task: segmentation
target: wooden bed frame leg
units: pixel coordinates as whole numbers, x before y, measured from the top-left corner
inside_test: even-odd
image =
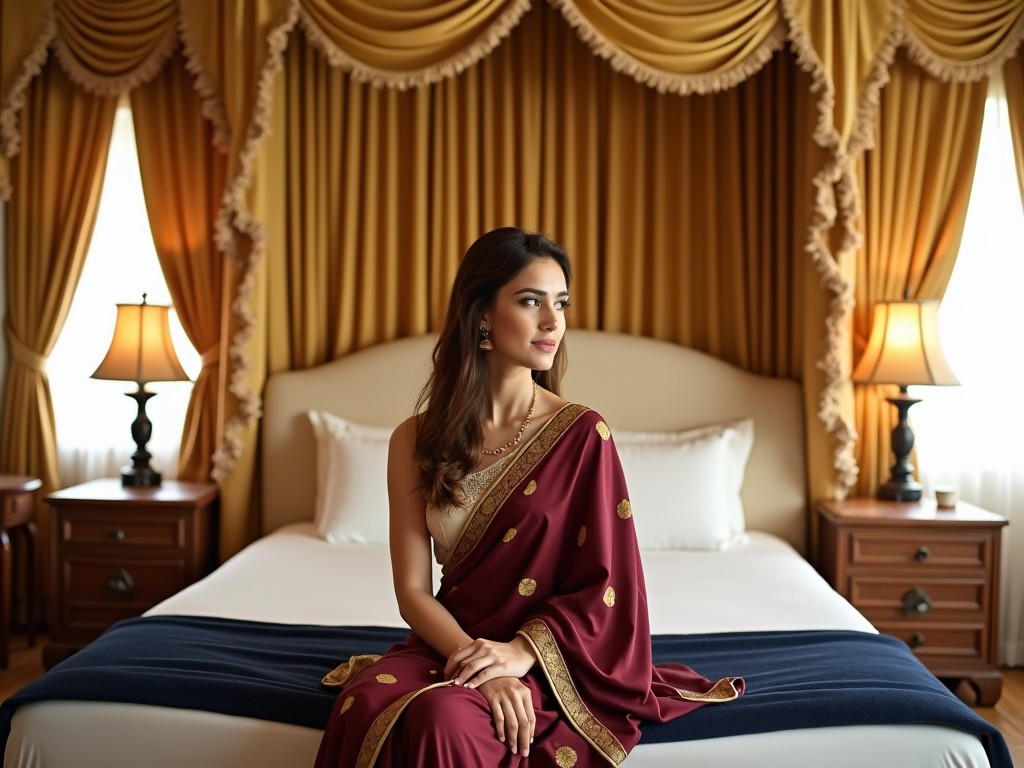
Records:
[[[1000,672],[994,671],[987,673],[977,673],[966,679],[976,695],[976,707],[994,707],[1001,696],[1002,686],[1002,677]]]

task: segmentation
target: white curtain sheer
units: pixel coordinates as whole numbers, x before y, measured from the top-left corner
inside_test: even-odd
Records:
[[[96,226],[67,321],[47,364],[55,414],[59,472],[64,487],[100,477],[118,477],[135,449],[130,432],[138,407],[126,394],[137,389],[134,383],[90,379],[108,349],[114,329],[117,303],[139,303],[146,292],[149,304],[170,304],[169,293],[157,258],[145,208],[131,111],[126,100],[117,109]],[[190,382],[149,383],[146,388],[158,393],[145,407],[153,426],[152,440],[147,444],[153,468],[169,479],[176,477],[184,417],[192,386]],[[194,379],[200,370],[199,356],[185,335],[172,308],[171,331],[176,351],[188,375]]]
[[[909,413],[915,434],[921,481],[928,496],[938,484],[956,485],[961,499],[1003,515],[1011,522],[1004,531],[1002,557],[1000,659],[1010,666],[1024,665],[1024,429],[1024,208],[1015,172],[1006,101],[1000,80],[993,79],[986,105],[982,139],[961,248],[938,318],[943,349],[962,386],[956,387],[912,387],[915,396],[923,399]]]

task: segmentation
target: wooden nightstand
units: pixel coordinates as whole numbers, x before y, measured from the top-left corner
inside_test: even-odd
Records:
[[[12,617],[12,578],[13,574],[11,544],[9,533],[24,533],[26,540],[26,626],[29,645],[35,646],[36,594],[38,578],[38,545],[35,518],[35,493],[41,486],[41,480],[32,476],[0,475],[0,669],[7,669],[9,659],[10,627]]]
[[[869,499],[853,499],[845,501],[821,501],[816,504],[819,526],[818,568],[827,580],[882,632],[902,638],[936,677],[952,680],[967,679],[977,692],[979,706],[993,706],[1001,695],[1002,680],[998,665],[1000,537],[1005,518],[961,501],[954,509],[938,509],[933,501],[897,502]]]
[[[116,621],[138,615],[208,573],[215,565],[214,527],[218,490],[215,484],[165,481],[158,487],[139,488],[123,487],[119,479],[101,479],[60,490],[46,496],[51,515],[50,554],[50,638],[42,657],[47,669],[88,644]]]

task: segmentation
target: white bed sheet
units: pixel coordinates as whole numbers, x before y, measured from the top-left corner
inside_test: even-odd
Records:
[[[299,624],[352,624],[355,615],[360,625],[403,626],[391,584],[390,562],[387,547],[359,544],[328,544],[316,536],[312,523],[291,524],[249,546],[244,557],[232,558],[210,577],[195,584],[151,609],[148,613],[208,616]],[[653,634],[745,631],[749,630],[844,629],[873,632],[871,624],[847,602],[841,599],[787,543],[769,534],[750,531],[738,545],[721,552],[646,550],[643,556]],[[308,590],[312,583],[334,585],[326,589]],[[435,567],[435,587],[440,573]]]
[[[15,715],[4,764],[15,768],[91,768],[239,766],[276,768],[311,764],[320,740],[320,730],[210,713],[111,703],[45,702],[22,707]],[[386,548],[327,543],[317,538],[311,524],[294,524],[267,536],[226,562],[215,573],[151,609],[148,614],[210,616],[291,623],[403,626],[391,588],[389,563]],[[660,634],[795,629],[843,629],[874,632],[864,617],[837,595],[787,543],[766,534],[752,533],[733,549],[719,553],[645,551],[644,560],[653,631]],[[821,765],[826,754],[829,766],[897,765],[907,768],[982,768],[989,764],[978,740],[968,734],[933,726],[861,726],[812,729],[691,742],[639,745],[625,762],[632,768],[698,765],[774,768]],[[331,585],[329,589],[308,590],[310,584]]]

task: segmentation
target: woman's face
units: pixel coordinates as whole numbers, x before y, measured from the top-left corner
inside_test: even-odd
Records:
[[[536,258],[498,291],[493,307],[483,316],[484,324],[488,326],[494,349],[488,354],[492,363],[502,362],[535,370],[547,370],[551,368],[559,344],[565,332],[565,309],[570,305],[565,277],[559,264],[553,258],[542,256]]]

